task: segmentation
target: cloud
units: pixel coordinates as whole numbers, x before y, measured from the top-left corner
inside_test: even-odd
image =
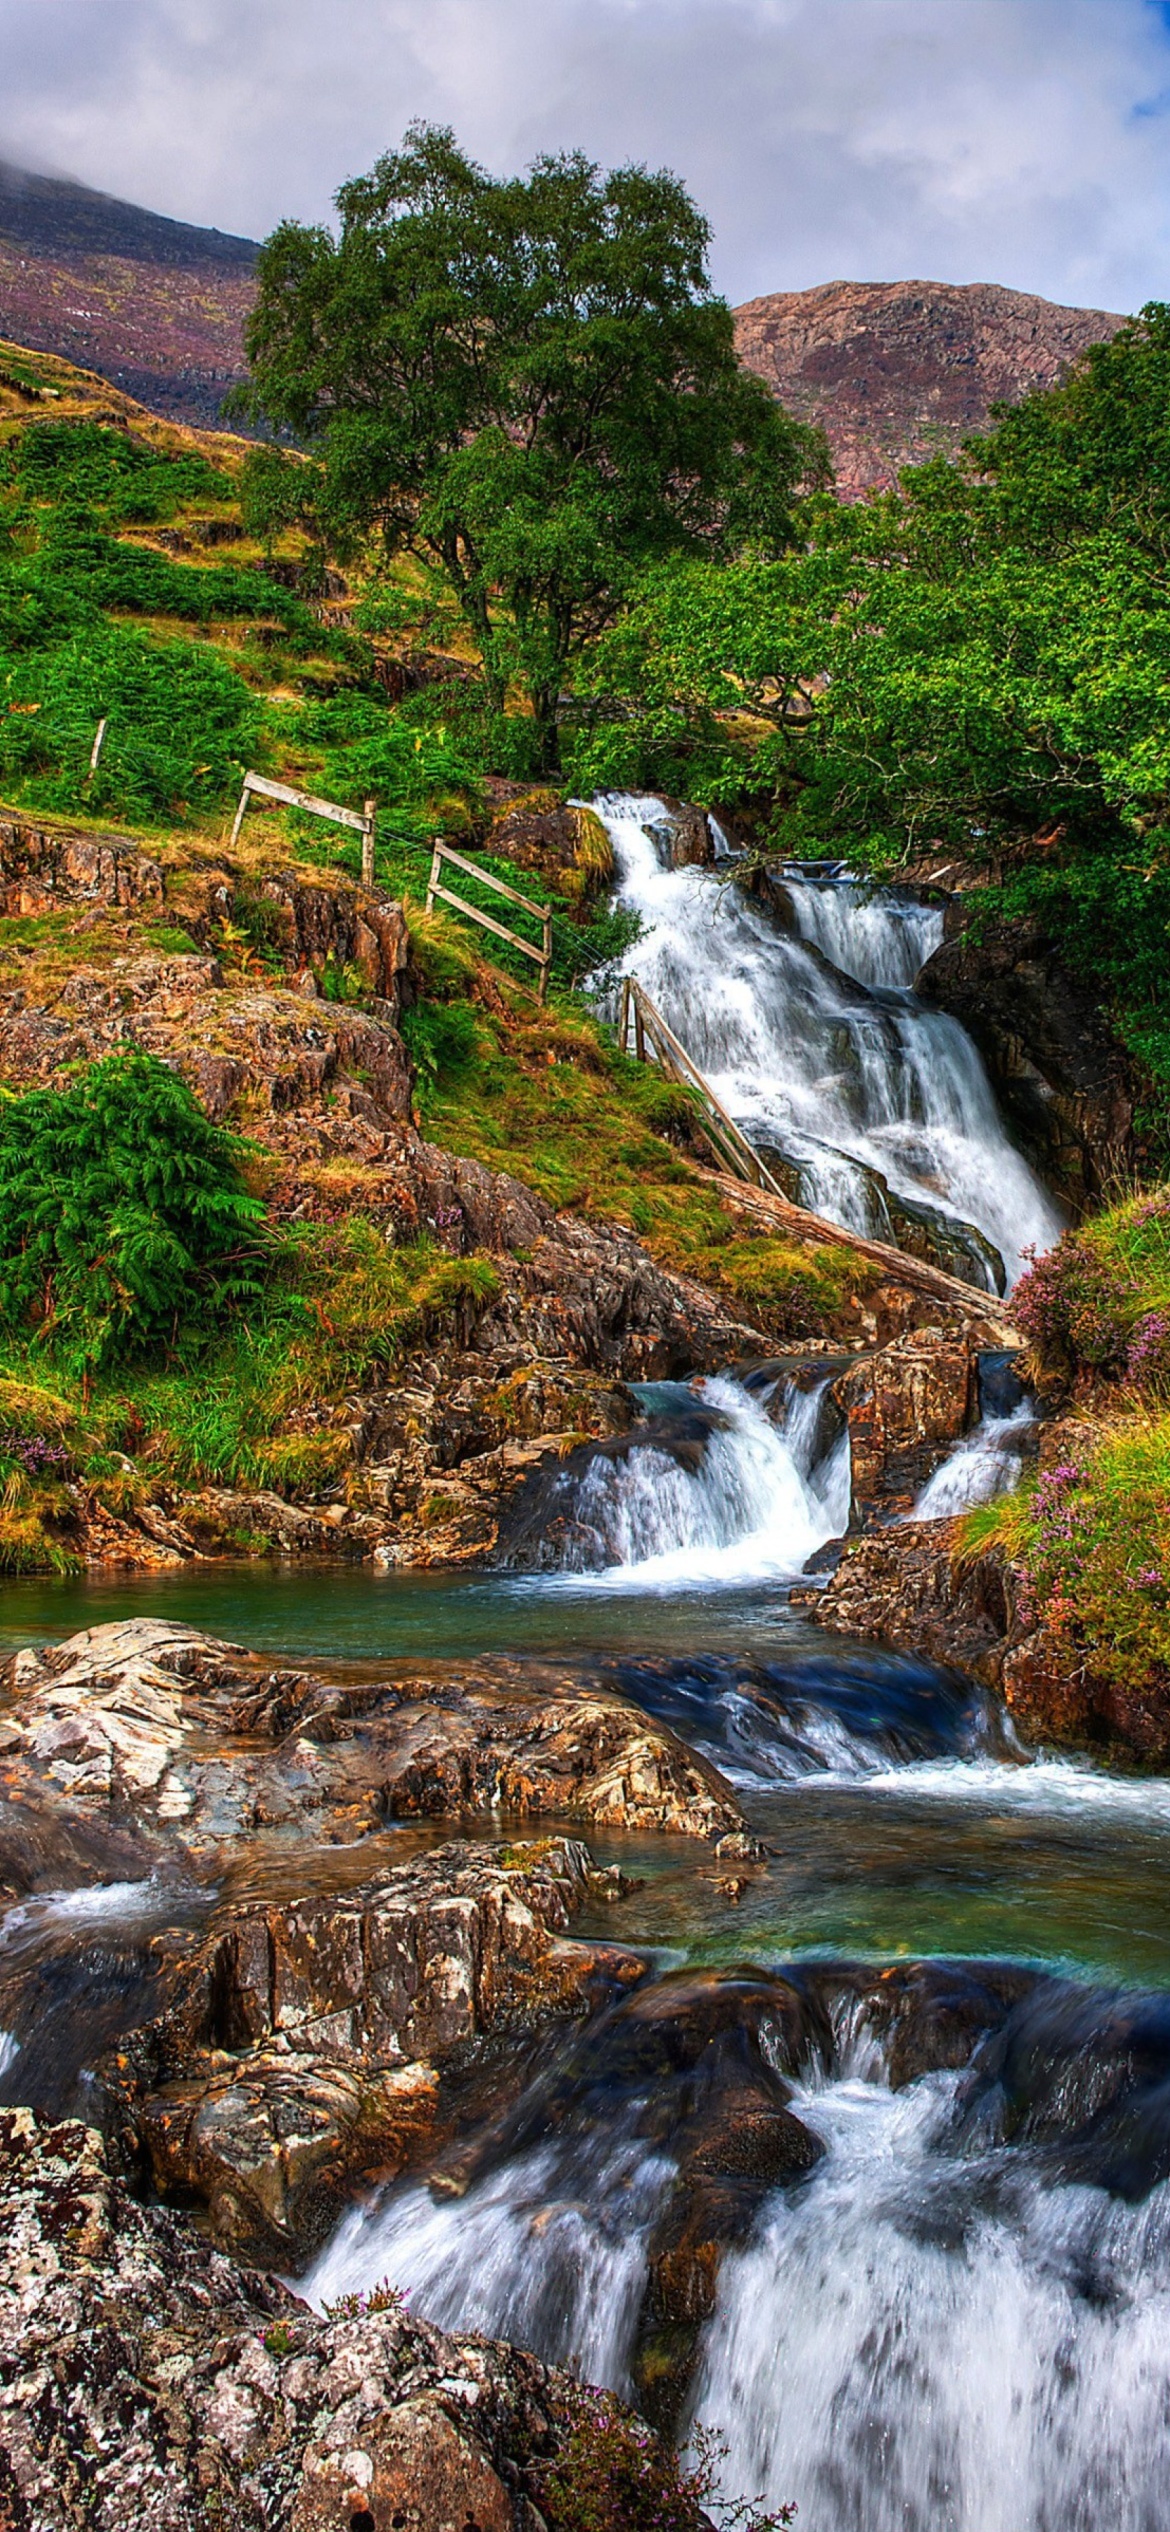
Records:
[[[337,184],[395,142],[412,115],[452,122],[464,143],[496,170],[515,169],[542,148],[581,145],[608,164],[633,157],[677,169],[714,222],[716,278],[736,298],[836,277],[992,279],[1071,301],[1126,308],[1170,291],[1170,13],[1160,0],[105,0],[0,0],[0,55],[6,64],[0,147],[21,163],[54,168],[176,215],[262,235],[283,213],[324,217]]]

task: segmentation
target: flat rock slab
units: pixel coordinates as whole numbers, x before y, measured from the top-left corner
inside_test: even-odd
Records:
[[[550,1664],[462,1663],[427,1672],[404,1664],[380,1681],[339,1682],[268,1664],[190,1628],[141,1618],[93,1628],[53,1648],[23,1650],[0,1665],[0,1790],[19,1801],[40,1790],[138,1829],[175,1835],[194,1854],[269,1828],[348,1842],[399,1818],[451,1818],[486,1809],[526,1817],[554,1816],[600,1827],[714,1838],[743,1826],[738,1800],[716,1770],[635,1706]]]

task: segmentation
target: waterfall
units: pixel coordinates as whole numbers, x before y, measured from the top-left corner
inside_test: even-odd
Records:
[[[1016,1487],[1023,1469],[1023,1445],[1036,1420],[1032,1404],[1026,1400],[1009,1415],[983,1418],[959,1443],[935,1471],[917,1497],[911,1517],[918,1520],[943,1519],[991,1502]]]
[[[786,871],[785,884],[801,937],[815,946],[838,969],[863,985],[898,990],[912,988],[924,963],[940,945],[943,935],[943,912],[889,891],[866,890],[853,881],[841,880],[813,884]]]
[[[918,1002],[906,983],[938,920],[906,899],[838,882],[800,883],[791,891],[801,937],[787,933],[742,891],[695,867],[665,867],[651,825],[663,826],[661,802],[618,794],[595,803],[614,846],[618,902],[640,915],[643,931],[625,959],[752,1142],[779,1150],[797,1171],[802,1202],[850,1230],[892,1237],[881,1189],[974,1227],[1001,1255],[1014,1282],[1026,1247],[1050,1246],[1061,1228],[1058,1211],[1005,1133],[978,1050],[957,1021]]]
[[[844,1529],[848,1519],[850,1478],[847,1433],[818,1461],[815,1455],[825,1381],[806,1392],[791,1383],[780,1422],[772,1421],[762,1402],[728,1377],[711,1377],[688,1384],[653,1384],[656,1415],[646,1428],[648,1439],[618,1456],[598,1451],[581,1479],[564,1478],[558,1509],[569,1533],[561,1570],[610,1588],[683,1587],[795,1576],[816,1549]],[[709,1425],[697,1467],[673,1455],[670,1406],[681,1420],[698,1405],[708,1412]]]
[[[296,2290],[320,2308],[339,2295],[368,2291],[387,2276],[439,2327],[506,2337],[575,2372],[582,2380],[629,2393],[628,2358],[644,2284],[648,2234],[675,2169],[673,2158],[649,2151],[632,2119],[583,2163],[579,2136],[537,2147],[470,2188],[465,2197],[435,2201],[425,2183],[416,2183],[352,2210]]]
[[[946,2108],[957,2078],[930,2074],[897,2094],[857,2075],[793,2102],[830,2151],[801,2191],[774,2197],[751,2247],[727,2259],[697,2385],[697,2414],[726,2437],[725,2489],[798,2504],[800,2522],[833,2532],[928,2532],[1151,2532],[1165,2521],[1166,2418],[1170,2410],[1170,2186],[1131,2207],[1092,2187],[1045,2187],[1033,2169],[1010,2172],[1007,2154],[967,2161],[946,2151]]]

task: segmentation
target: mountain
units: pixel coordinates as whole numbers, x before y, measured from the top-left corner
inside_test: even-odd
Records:
[[[900,467],[956,448],[962,439],[985,428],[994,401],[1018,402],[1027,392],[1056,383],[1088,345],[1111,336],[1126,320],[1113,312],[1060,306],[1032,295],[989,284],[950,285],[919,281],[873,284],[836,281],[803,291],[774,293],[750,301],[734,312],[739,355],[796,415],[822,424],[830,441],[842,494],[849,500],[895,481]]]
[[[255,242],[172,220],[65,179],[36,176],[0,161],[0,336],[98,372],[127,394],[172,419],[205,425],[216,423],[226,389],[243,372],[242,330],[252,300]]]
[[[990,404],[1057,381],[1087,344],[1110,335],[1124,320],[1111,312],[1063,307],[990,284],[838,283],[765,295],[735,311],[739,354],[793,411],[826,427],[845,498],[894,481],[901,466],[957,444],[986,425]],[[244,372],[243,329],[254,291],[255,241],[175,221],[65,179],[32,175],[0,160],[0,336],[93,370],[155,411],[179,421],[215,426],[227,387]]]

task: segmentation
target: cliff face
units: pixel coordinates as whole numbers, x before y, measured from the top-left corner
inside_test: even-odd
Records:
[[[872,488],[893,485],[900,467],[946,452],[986,425],[991,404],[1054,385],[1089,344],[1111,337],[1125,319],[1107,311],[1060,307],[1038,297],[989,284],[955,285],[910,281],[875,284],[832,282],[806,291],[773,293],[750,302],[735,311],[739,355],[795,414],[826,429],[844,498],[855,500]]]

